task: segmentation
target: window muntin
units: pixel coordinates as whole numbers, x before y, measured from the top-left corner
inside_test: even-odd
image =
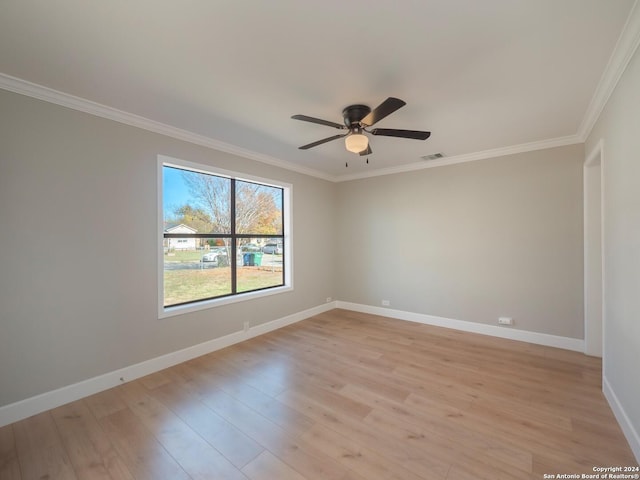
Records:
[[[237,178],[227,172],[220,174],[205,167],[164,162],[160,164],[161,192],[161,209],[163,250],[162,254],[161,311],[175,307],[193,305],[203,302],[288,286],[285,256],[285,201],[288,197],[288,187],[265,182]]]

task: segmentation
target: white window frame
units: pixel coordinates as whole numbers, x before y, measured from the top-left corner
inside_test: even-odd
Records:
[[[160,319],[235,303],[249,301],[258,298],[289,292],[293,290],[293,246],[292,223],[292,194],[293,186],[288,183],[264,178],[180,159],[163,155],[157,155],[157,202],[158,210],[157,225],[158,295],[158,315]],[[201,173],[214,175],[227,178],[258,183],[283,189],[284,266],[284,285],[257,291],[242,293],[238,293],[234,295],[194,302],[189,304],[166,307],[164,305],[164,251],[163,246],[164,234],[163,187],[163,166],[186,169]]]

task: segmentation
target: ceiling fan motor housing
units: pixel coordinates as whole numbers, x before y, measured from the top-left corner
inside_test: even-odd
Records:
[[[371,108],[365,105],[352,105],[345,108],[342,113],[344,120],[345,125],[350,129],[353,127],[357,127],[360,126],[360,121],[371,112]]]

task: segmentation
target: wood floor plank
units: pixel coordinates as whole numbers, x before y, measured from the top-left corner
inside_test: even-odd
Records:
[[[123,410],[127,408],[126,404],[121,400],[117,394],[115,389],[110,389],[85,398],[84,401],[88,406],[95,418],[99,420],[104,417]]]
[[[248,406],[283,428],[290,431],[296,436],[312,426],[304,416],[280,403],[275,401],[274,397],[252,386],[251,382],[245,382],[246,378],[242,373],[235,371],[231,372],[224,368],[220,369],[220,362],[201,372],[193,371],[186,374],[190,378],[195,379],[202,384],[208,384],[213,388],[218,389],[241,401]],[[295,382],[293,375],[289,375],[288,382]]]
[[[361,444],[335,432],[329,428],[318,424],[302,437],[306,441],[316,446],[328,455],[345,466],[366,478],[377,479],[418,480],[428,478],[438,478],[418,476],[397,463]]]
[[[197,396],[190,394],[183,384],[172,382],[154,390],[150,394],[169,408],[205,440],[223,455],[238,468],[242,468],[264,451],[263,447],[239,430],[232,424],[221,417],[199,400]]]
[[[288,432],[275,422],[264,416],[229,394],[222,389],[210,383],[211,378],[207,376],[208,371],[198,373],[193,365],[183,366],[179,369],[193,384],[187,387],[210,408],[231,423],[237,428],[297,470],[310,478],[322,480],[341,480],[345,478],[352,478],[360,480],[355,474],[350,477],[346,476],[346,470],[334,461],[312,446],[294,437],[299,433],[296,428],[294,432]],[[237,380],[230,380],[234,386]]]
[[[283,443],[294,436],[288,435],[286,431],[277,425],[250,408],[224,392],[220,391],[214,393],[210,393],[203,397],[203,402],[221,416],[241,430],[263,446],[267,448],[271,445]]]
[[[271,480],[275,479],[282,480],[309,480],[296,471],[266,450],[250,463],[243,468],[243,472],[252,480]]]
[[[278,348],[286,353],[288,360],[295,364],[304,382],[316,384],[320,381],[330,388],[339,389],[347,383],[357,384],[373,389],[394,399],[404,400],[409,394],[413,387],[401,382],[391,374],[370,368],[370,366],[362,363],[346,362],[335,357],[331,357],[321,362],[321,369],[318,362],[325,359],[322,352],[312,349],[306,352],[288,349],[288,345],[284,345],[280,342],[267,340],[273,348]]]
[[[342,479],[346,473],[345,469],[315,446],[300,440],[296,435],[300,433],[296,428],[292,433],[287,431],[245,404],[223,391],[209,385],[201,387],[197,391],[206,405],[279,458],[310,478],[332,480]]]
[[[269,447],[269,451],[309,479],[320,480],[343,480],[346,478],[350,478],[354,480],[366,480],[357,474],[348,472],[347,469],[331,458],[315,446],[307,442],[300,438],[296,439],[283,444],[273,445]]]
[[[99,421],[100,425],[131,472],[136,480],[190,480],[189,476],[174,459],[145,427],[135,414],[130,409],[126,408],[103,417]]]
[[[438,459],[442,464],[447,464],[447,473],[454,464],[463,463],[471,468],[481,470],[490,465],[492,470],[497,474],[509,475],[513,478],[522,478],[532,471],[532,457],[530,453],[524,450],[515,448],[507,444],[499,444],[465,434],[458,433],[455,439],[446,436],[439,432],[428,430],[414,422],[409,422],[399,416],[391,416],[384,412],[374,411],[365,421],[387,434],[391,440],[399,443],[405,448],[411,448],[422,453],[422,458],[427,456]]]
[[[215,357],[215,369],[219,371],[223,370],[233,377],[242,377],[244,382],[269,395],[276,396],[287,388],[286,380],[282,377],[279,363],[271,363],[265,362],[249,367],[245,365],[234,362],[232,353],[226,352],[224,356],[221,354]]]
[[[0,479],[5,480],[19,480],[22,478],[14,439],[13,428],[10,424],[0,428]]]
[[[334,409],[331,404],[327,404],[305,396],[291,390],[282,394],[279,398],[288,404],[305,412],[326,427],[355,441],[386,457],[390,460],[402,465],[415,474],[426,479],[443,479],[449,467],[449,463],[434,455],[428,450],[422,451],[403,438],[403,443],[389,437],[388,432],[375,426],[350,417]]]
[[[163,404],[148,395],[141,382],[134,381],[118,388],[118,393],[133,413],[154,436],[173,458],[191,478],[205,480],[213,478],[222,478],[232,480],[246,480],[245,476],[228,460]]]
[[[311,425],[308,419],[283,405],[277,404],[272,397],[253,387],[249,384],[242,383],[242,377],[228,376],[222,385],[220,379],[209,371],[199,374],[193,371],[189,374],[196,387],[195,391],[204,398],[203,402],[210,406],[215,405],[229,405],[235,402],[235,409],[231,409],[231,414],[237,410],[243,410],[249,418],[254,420],[254,425],[265,425],[264,421],[278,426],[294,439],[308,429]],[[215,398],[218,402],[209,403]],[[223,412],[230,414],[223,408]]]
[[[473,407],[463,410],[435,400],[428,400],[422,396],[420,401],[408,402],[412,404],[399,405],[377,396],[373,393],[356,390],[352,388],[353,394],[391,416],[399,416],[425,429],[453,439],[474,448],[483,448],[488,445],[508,443],[523,449],[531,448],[536,446],[543,450],[548,448],[559,450],[567,446],[568,437],[564,436],[557,430],[548,430],[548,435],[543,435],[539,426],[491,412],[484,416],[474,413]],[[344,392],[349,395],[349,390]]]
[[[23,480],[41,479],[46,478],[68,480],[77,479],[73,466],[63,446],[50,412],[44,412],[13,424],[16,446]]]
[[[139,379],[139,382],[143,385],[148,389],[154,389],[172,382],[173,378],[168,369],[167,369],[146,376]]]
[[[134,480],[132,475],[91,413],[84,401],[78,401],[57,408],[51,411],[55,423],[66,451],[68,453],[76,474],[80,480],[91,479]]]
[[[251,408],[275,424],[297,437],[308,430],[313,426],[313,422],[306,416],[278,401],[274,398],[259,391],[249,385],[238,382],[225,384],[221,388],[222,390]]]

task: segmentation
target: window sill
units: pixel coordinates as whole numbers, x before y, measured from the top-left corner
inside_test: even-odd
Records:
[[[267,290],[262,290],[253,292],[249,292],[232,296],[215,299],[207,300],[191,304],[171,307],[161,307],[159,314],[159,319],[171,317],[184,314],[222,306],[268,296],[289,292],[293,290],[293,286],[284,286],[271,288]]]

